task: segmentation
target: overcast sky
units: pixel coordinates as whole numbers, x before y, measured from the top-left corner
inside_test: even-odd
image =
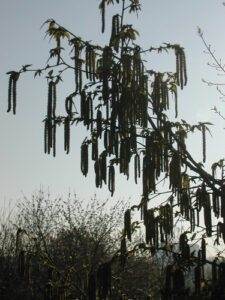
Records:
[[[1,36],[0,59],[0,97],[1,101],[0,110],[0,135],[1,139],[0,154],[0,204],[19,199],[24,195],[28,197],[42,186],[46,190],[50,190],[51,195],[65,195],[68,191],[75,192],[81,199],[88,199],[95,193],[102,199],[111,195],[105,187],[101,191],[96,189],[92,170],[86,178],[80,173],[80,143],[87,133],[81,127],[72,129],[72,145],[70,155],[66,155],[63,150],[62,129],[57,138],[57,158],[45,155],[43,149],[43,120],[46,114],[47,86],[45,77],[34,79],[32,74],[25,74],[18,80],[18,96],[17,115],[7,114],[7,93],[8,77],[5,73],[11,70],[19,70],[23,64],[32,64],[37,68],[45,65],[49,49],[55,46],[44,39],[45,29],[39,30],[42,23],[49,18],[53,18],[60,24],[85,40],[91,40],[104,46],[108,41],[111,28],[110,23],[112,14],[119,6],[108,8],[106,14],[107,22],[105,34],[101,35],[101,20],[98,8],[99,0],[40,0],[36,1],[28,0],[9,0],[1,1],[0,20]],[[142,0],[142,11],[137,18],[128,16],[128,23],[135,22],[135,27],[140,33],[139,43],[145,48],[152,46],[158,46],[164,42],[177,43],[184,47],[187,59],[188,77],[188,85],[183,91],[179,91],[179,117],[193,124],[198,122],[208,121],[216,124],[212,128],[213,139],[208,134],[207,145],[207,167],[224,155],[224,131],[225,123],[212,112],[211,108],[216,104],[223,112],[223,105],[215,88],[209,87],[202,82],[202,78],[223,82],[223,77],[217,76],[216,71],[211,69],[206,65],[210,58],[204,52],[204,47],[197,33],[197,25],[203,30],[206,39],[216,51],[216,55],[223,59],[225,55],[225,8],[220,0]],[[129,184],[123,176],[116,178],[116,189],[114,199],[123,198],[138,202],[142,191],[141,185],[135,186],[133,180]],[[157,68],[161,71],[175,71],[175,62],[174,55],[146,56],[149,61],[149,68]],[[189,140],[189,149],[197,161],[201,161],[201,138],[199,134]],[[67,75],[64,83],[60,84],[58,91],[58,101],[62,103],[69,92],[73,79]]]

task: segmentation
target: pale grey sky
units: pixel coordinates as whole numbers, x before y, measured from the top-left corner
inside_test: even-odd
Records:
[[[76,193],[83,199],[89,199],[95,192],[101,198],[110,197],[107,187],[100,190],[96,189],[91,165],[87,178],[83,177],[80,171],[80,143],[87,133],[81,127],[72,129],[72,145],[70,155],[66,155],[63,150],[62,128],[57,138],[57,158],[43,154],[43,125],[42,121],[46,113],[47,87],[45,77],[34,79],[32,74],[25,74],[18,80],[18,104],[16,117],[6,113],[7,107],[7,93],[8,77],[5,73],[11,70],[18,70],[23,65],[32,63],[36,67],[44,66],[48,57],[48,51],[52,46],[44,36],[44,29],[40,30],[42,23],[49,18],[54,18],[59,23],[84,39],[93,41],[103,45],[108,42],[111,26],[110,17],[115,9],[108,8],[106,13],[107,19],[106,33],[101,35],[101,20],[98,8],[99,1],[95,0],[36,0],[1,0],[0,15],[1,41],[0,54],[0,97],[1,101],[0,112],[0,135],[1,139],[0,156],[0,204],[6,201],[22,198],[22,193],[28,196],[35,190],[42,186],[53,194],[58,195],[66,194],[69,190]],[[134,22],[136,28],[140,33],[139,41],[144,48],[151,46],[158,46],[164,42],[177,43],[184,47],[187,59],[188,77],[188,85],[183,91],[179,91],[179,117],[191,123],[196,123],[200,121],[209,121],[217,125],[212,127],[213,139],[208,135],[207,148],[208,161],[207,166],[224,155],[224,122],[217,117],[210,109],[216,104],[223,109],[223,105],[215,88],[206,86],[200,79],[219,80],[223,81],[223,77],[219,77],[206,64],[210,58],[203,53],[204,47],[197,33],[197,26],[201,27],[207,40],[216,51],[217,56],[225,59],[225,8],[222,4],[223,0],[142,0],[143,6],[138,18],[128,16],[128,23]],[[114,198],[131,198],[138,203],[142,190],[141,185],[136,186],[132,179],[129,184],[124,177],[120,176],[116,180],[116,190]],[[175,60],[173,55],[146,56],[149,61],[149,66],[161,70],[175,70]],[[201,135],[197,135],[189,141],[189,149],[197,160],[201,161]],[[68,75],[58,90],[58,99],[63,103],[65,97],[71,90],[72,78]]]

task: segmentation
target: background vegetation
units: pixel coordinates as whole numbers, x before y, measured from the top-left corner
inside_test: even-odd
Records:
[[[54,48],[50,49],[48,62],[44,67],[34,68],[29,64],[25,65],[18,71],[9,71],[8,100],[8,113],[16,114],[17,104],[17,86],[23,74],[27,72],[33,73],[34,77],[46,75],[48,87],[47,112],[44,121],[44,153],[56,156],[56,139],[58,127],[64,125],[64,150],[69,155],[71,143],[71,125],[82,124],[88,131],[81,145],[81,173],[86,177],[89,171],[89,166],[93,164],[96,188],[102,188],[105,184],[113,197],[116,187],[116,179],[120,173],[136,183],[141,182],[142,190],[140,202],[125,209],[119,207],[119,221],[124,214],[123,227],[120,233],[114,232],[118,222],[111,212],[107,215],[101,213],[103,206],[92,200],[89,208],[85,209],[75,200],[75,208],[68,202],[57,201],[53,204],[41,195],[35,201],[24,203],[19,218],[16,222],[18,227],[15,245],[15,256],[18,274],[29,284],[24,293],[35,295],[36,286],[42,294],[38,296],[49,300],[54,297],[65,298],[77,297],[82,299],[135,298],[142,299],[152,297],[159,297],[159,291],[163,299],[224,299],[225,292],[222,283],[225,278],[225,265],[223,261],[223,249],[215,254],[212,262],[207,255],[208,242],[219,246],[224,241],[225,235],[224,220],[225,216],[224,159],[214,162],[209,172],[206,167],[206,137],[212,124],[208,122],[199,122],[193,125],[182,119],[178,120],[178,91],[183,90],[188,81],[185,51],[183,47],[177,44],[165,43],[161,46],[144,49],[135,43],[139,32],[125,21],[127,12],[138,14],[141,9],[141,3],[137,0],[102,0],[99,5],[102,26],[100,31],[105,32],[105,19],[107,7],[112,4],[119,5],[118,13],[113,16],[109,44],[104,47],[85,40],[60,25],[56,20],[50,19],[45,22],[46,33],[55,43]],[[150,68],[143,56],[172,52],[176,63],[175,71],[159,71]],[[67,71],[74,75],[74,88],[65,95],[65,111],[57,112],[57,90]],[[186,143],[188,135],[197,131],[202,134],[202,161],[197,163],[188,149]],[[137,229],[144,229],[145,235],[144,240],[134,239]],[[194,277],[194,286],[188,285],[187,280],[193,273]],[[173,102],[175,121],[170,118],[171,102]],[[149,268],[157,272],[151,278]],[[176,227],[181,231],[175,240]],[[135,218],[138,210],[141,214],[140,219]],[[156,284],[155,277],[160,278],[160,285]],[[210,266],[211,276],[205,275]],[[165,272],[165,281],[159,276]]]

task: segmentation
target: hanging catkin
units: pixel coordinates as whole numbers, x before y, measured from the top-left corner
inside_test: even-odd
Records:
[[[97,134],[101,139],[102,133],[102,114],[100,110],[97,110]]]
[[[52,299],[53,293],[53,288],[51,284],[50,283],[53,279],[53,268],[51,267],[48,268],[48,273],[47,282],[45,290],[45,299],[49,300]]]
[[[218,276],[219,274],[218,278],[219,276],[218,280],[219,278],[219,284],[221,284],[219,285],[224,284],[225,274],[225,263],[223,262],[222,261],[219,265],[219,270],[218,274],[219,272]]]
[[[185,54],[183,48],[179,47],[177,47],[175,48],[176,62],[176,77],[178,86],[180,86],[182,90],[183,89],[183,85],[184,87],[187,83],[187,78],[186,63]]]
[[[118,37],[119,29],[119,15],[117,14],[118,15],[114,15],[112,19],[112,25],[111,34],[110,43],[110,47],[113,47],[117,53],[119,49],[119,40],[115,39]]]
[[[183,271],[179,268],[174,271],[173,278],[173,290],[174,294],[176,294],[178,298],[176,299],[180,299],[183,295],[185,287],[185,283]]]
[[[218,277],[217,279],[218,276],[217,275],[217,264],[215,259],[212,264],[212,285],[215,285],[217,281]]]
[[[77,55],[76,52],[76,47],[75,50],[75,58],[74,56],[75,62],[74,70],[75,76],[75,93],[79,92],[81,95],[82,89],[82,82],[83,84],[82,75],[82,68],[83,60],[79,58],[79,54],[80,50]],[[77,56],[78,54],[78,58]]]
[[[55,123],[56,116],[56,112],[55,114],[56,108],[56,86],[55,82],[51,81],[50,81],[48,85],[48,94],[47,113],[47,118],[45,119],[44,132],[44,152],[50,154],[51,148],[53,148],[53,156],[55,156],[56,152],[56,121]]]
[[[134,170],[135,182],[137,185],[137,178],[140,178],[140,158],[138,154],[138,152],[135,156],[134,161]]]
[[[95,172],[95,179],[96,187],[100,187],[101,189],[102,185],[102,177],[101,168],[100,159],[97,159],[95,162],[94,166]]]
[[[89,79],[90,71],[90,45],[87,45],[85,51],[86,49],[85,58],[85,64],[86,78]]]
[[[83,80],[82,79],[82,65],[83,61],[84,60],[80,59],[78,61],[78,73],[79,75],[78,88],[80,94],[82,91]]]
[[[224,242],[225,240],[225,227],[224,223],[218,222],[217,227],[217,243],[219,243],[219,239],[221,236],[222,235]]]
[[[191,208],[190,213],[190,220],[191,232],[194,232],[195,230],[195,223],[196,225],[195,216],[195,209],[193,208]]]
[[[11,110],[11,109],[12,103],[11,105],[12,100],[11,97],[12,99],[12,94],[13,78],[13,74],[11,74],[9,78],[8,89],[8,107],[7,112],[10,112]]]
[[[102,179],[106,185],[107,181],[107,152],[105,151],[103,151],[100,156],[100,161],[101,175]]]
[[[102,23],[102,33],[104,33],[105,29],[105,4],[106,0],[102,0],[101,4],[100,5],[101,13],[102,21],[101,19]]]
[[[23,277],[25,276],[25,266],[26,268],[25,261],[25,251],[21,250],[19,254],[18,260],[19,264],[18,268],[19,274],[22,278]]]
[[[163,214],[163,222],[164,232],[168,235],[172,236],[173,234],[173,215],[172,206],[171,206],[168,204],[166,204],[163,208],[162,206]]]
[[[110,137],[110,131],[106,129],[105,128],[104,135],[104,146],[106,151],[108,152],[109,143]]]
[[[155,191],[155,165],[152,157],[148,154],[143,157],[143,170],[142,174],[143,178],[142,180],[143,186],[143,193],[144,197],[148,197],[148,194],[153,191]]]
[[[112,165],[110,165],[109,169],[108,182],[108,186],[110,193],[111,191],[111,196],[113,196],[115,189],[115,173],[114,166]]]
[[[65,108],[68,115],[68,116],[72,117],[72,109],[73,101],[71,96],[70,96],[66,98],[65,103]]]
[[[22,231],[21,228],[18,228],[16,236],[16,254],[18,254],[20,252],[21,248],[22,244],[21,246],[21,235]]]
[[[16,114],[17,96],[17,81],[19,78],[20,73],[16,72],[12,72],[10,75],[9,79],[8,90],[8,107],[7,112],[10,112],[13,106],[13,114]]]
[[[91,122],[91,113],[92,107],[91,109],[92,103],[92,99],[90,93],[86,99],[85,104],[85,113],[84,126],[85,124],[87,126],[87,130],[89,130],[89,126]]]
[[[102,65],[103,74],[102,81],[103,79],[102,86],[102,98],[104,102],[106,109],[106,118],[108,121],[109,115],[109,76],[111,71],[112,57],[112,51],[110,47],[106,46],[103,51],[103,67]]]
[[[208,237],[211,237],[212,235],[212,228],[211,211],[210,196],[208,192],[206,191],[205,186],[203,186],[202,191],[202,196],[204,211],[204,220],[206,229],[206,233]]]
[[[52,132],[53,136],[53,146],[52,144],[53,150],[53,157],[57,156],[56,155],[56,126],[57,126],[54,120],[54,123],[52,127],[53,133]]]
[[[68,115],[64,120],[64,149],[66,152],[66,154],[69,154],[70,148],[70,118]]]
[[[176,150],[173,154],[169,167],[169,171],[170,185],[170,189],[171,187],[173,191],[177,191],[175,190],[181,188],[182,184],[181,168],[180,161],[179,153]]]
[[[90,62],[91,68],[90,79],[94,81],[95,83],[96,75],[96,54],[94,48],[92,48],[91,51],[90,55],[90,59],[91,63]]]
[[[98,291],[99,295],[98,295],[100,299],[105,299],[109,296],[111,299],[111,264],[112,263],[108,262],[103,264],[99,267],[97,274],[98,280]]]
[[[79,64],[81,49],[81,40],[78,38],[77,38],[73,40],[74,48],[74,67],[75,83],[75,93],[77,93],[79,89],[79,74],[80,62]]]
[[[56,39],[57,47],[57,63],[55,64],[59,65],[60,61],[60,56],[61,46],[61,42],[60,37],[58,34]]]
[[[157,249],[159,245],[159,219],[157,216],[154,220],[155,228],[154,244],[154,247]]]
[[[82,143],[81,148],[81,171],[84,176],[87,176],[88,170],[88,144],[86,143]]]
[[[181,253],[182,257],[185,257],[183,258],[188,259],[190,255],[190,248],[188,244],[187,239],[186,233],[182,233],[180,236],[179,241],[179,246]]]
[[[92,273],[89,277],[88,284],[88,300],[96,300],[96,286],[95,277]]]
[[[221,216],[224,220],[225,222],[225,185],[223,184],[221,188],[221,193],[220,202],[221,206],[220,204],[221,208]]]
[[[96,132],[93,132],[92,135],[92,160],[94,160],[94,161],[98,159],[98,135],[97,137]]]
[[[149,243],[152,245],[154,245],[155,237],[155,223],[154,210],[152,209],[148,209],[146,213],[145,219],[144,221],[146,232],[146,241],[147,245]]]
[[[216,218],[219,218],[220,216],[220,207],[219,200],[219,196],[218,191],[217,193],[214,189],[213,192],[212,196],[213,206],[213,211]]]
[[[124,215],[124,234],[127,235],[128,240],[131,241],[131,213],[130,209],[127,209]]]
[[[123,268],[124,268],[126,260],[126,250],[127,252],[126,247],[126,240],[127,239],[123,238],[121,240],[121,245],[120,249],[121,255],[121,264]]]
[[[195,269],[195,294],[198,295],[200,294],[200,290],[201,288],[200,289],[201,283],[201,270],[200,266],[197,266]]]
[[[172,287],[172,278],[173,280],[172,271],[172,265],[167,265],[166,270],[165,288],[165,296],[167,296],[166,300],[167,299],[170,299]]]
[[[202,147],[203,159],[204,164],[206,160],[206,129],[204,124],[202,124],[201,128],[202,126]]]
[[[206,243],[204,238],[202,238],[201,251],[202,249],[201,255],[202,253],[202,263],[205,264],[206,262]]]
[[[95,81],[95,58],[96,56],[94,48],[92,47],[88,44],[86,47],[85,60],[85,64],[86,78],[89,79],[91,80],[89,81]]]
[[[80,97],[80,115],[81,119],[84,119],[85,117],[86,111],[85,113],[86,107],[86,94],[85,90],[82,90]]]
[[[53,85],[54,85],[53,81],[50,81],[48,87],[48,103],[47,112],[47,116],[48,118],[52,118],[52,111],[53,95]]]
[[[158,113],[162,111],[161,96],[162,78],[162,77],[161,73],[155,73],[155,77],[154,79],[152,95],[153,103],[153,113]]]
[[[45,119],[44,124],[44,153],[48,153],[49,155],[48,150],[48,119]]]

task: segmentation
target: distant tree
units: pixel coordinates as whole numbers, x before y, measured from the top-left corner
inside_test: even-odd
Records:
[[[66,201],[60,198],[52,199],[41,191],[30,199],[26,198],[18,205],[18,213],[15,222],[24,230],[25,234],[31,242],[25,242],[22,250],[32,254],[40,260],[41,265],[46,264],[48,267],[53,269],[54,277],[54,284],[59,284],[59,276],[61,281],[68,286],[68,294],[72,293],[73,297],[87,297],[87,272],[95,272],[101,264],[111,259],[116,252],[120,247],[120,241],[118,238],[119,230],[124,209],[122,202],[118,202],[109,209],[108,214],[106,208],[108,200],[101,202],[94,198],[85,207],[82,202],[75,196],[69,195]],[[47,272],[44,267],[43,272]],[[55,294],[58,290],[56,287]]]
[[[195,298],[199,300],[204,290],[204,265],[209,262],[212,266],[212,279],[208,297],[222,299],[225,294],[224,286],[220,285],[220,290],[214,288],[225,279],[225,265],[207,261],[206,252],[206,238],[213,239],[218,245],[225,236],[225,211],[224,160],[212,164],[212,173],[205,170],[204,165],[206,161],[206,136],[210,123],[203,122],[193,125],[188,124],[185,120],[170,121],[165,113],[170,109],[172,96],[175,106],[175,117],[178,118],[178,89],[183,89],[187,82],[186,60],[184,50],[180,45],[166,43],[161,46],[144,49],[134,41],[139,33],[132,25],[125,23],[126,13],[139,13],[141,6],[140,0],[101,0],[99,6],[102,19],[102,33],[105,29],[105,16],[107,5],[114,4],[121,5],[121,11],[113,16],[111,34],[108,45],[102,46],[86,41],[51,19],[45,21],[46,33],[56,44],[50,51],[49,63],[43,67],[35,69],[28,65],[23,66],[21,70],[9,72],[8,112],[16,113],[16,88],[19,78],[25,72],[33,72],[34,76],[46,74],[48,85],[47,112],[44,122],[45,129],[44,144],[45,153],[56,155],[56,130],[59,124],[64,124],[64,149],[68,155],[70,148],[70,126],[81,122],[90,134],[83,141],[81,147],[81,173],[87,177],[90,157],[94,164],[96,187],[100,188],[106,183],[113,197],[116,185],[117,169],[128,178],[134,177],[134,183],[141,182],[142,188],[140,203],[125,211],[124,228],[121,242],[120,259],[124,266],[128,253],[143,249],[153,254],[160,251],[173,253],[174,263],[167,265],[165,285],[163,292],[164,299],[190,299],[190,292],[185,285],[184,274],[190,267],[195,267]],[[89,299],[95,299],[97,291],[100,298],[111,297],[111,280],[112,260],[99,266],[97,273],[88,273],[89,280],[87,286],[89,293]],[[158,72],[145,63],[150,53],[155,52],[170,52],[175,54],[176,69],[172,72]],[[74,76],[74,87],[65,97],[65,113],[56,115],[57,90],[65,72],[72,72]],[[185,145],[188,134],[197,130],[202,132],[202,163],[196,162]],[[127,247],[132,237],[132,233],[139,223],[143,223],[145,230],[145,244],[141,243],[132,248]],[[175,249],[170,241],[173,236],[174,225],[185,220],[184,230],[179,237],[179,248]],[[132,222],[131,212],[141,210],[141,221]],[[201,243],[201,249],[196,253],[190,249],[197,242]],[[68,41],[68,50],[73,52],[72,57],[65,54],[66,44],[63,40]],[[152,205],[152,199],[158,197],[157,205]],[[222,170],[221,176],[217,176],[216,169]],[[94,283],[98,281],[98,289]]]
[[[1,268],[4,272],[0,274],[1,290],[1,299],[47,299],[47,297],[54,297],[54,299],[86,299],[88,287],[88,274],[95,274],[102,264],[112,261],[112,299],[120,299],[122,294],[127,297],[137,297],[142,300],[148,295],[159,294],[163,279],[163,270],[166,266],[161,263],[163,258],[157,259],[144,250],[130,251],[126,257],[127,263],[122,266],[119,258],[115,259],[120,251],[121,223],[121,215],[127,207],[122,200],[106,211],[107,201],[101,202],[94,198],[86,207],[76,196],[69,195],[66,201],[59,198],[54,199],[42,191],[34,193],[31,199],[25,197],[17,206],[13,219],[9,218],[1,228],[0,237],[4,239],[5,250],[1,252]],[[143,243],[143,237],[135,236],[130,246]],[[15,233],[18,226],[17,235]]]

